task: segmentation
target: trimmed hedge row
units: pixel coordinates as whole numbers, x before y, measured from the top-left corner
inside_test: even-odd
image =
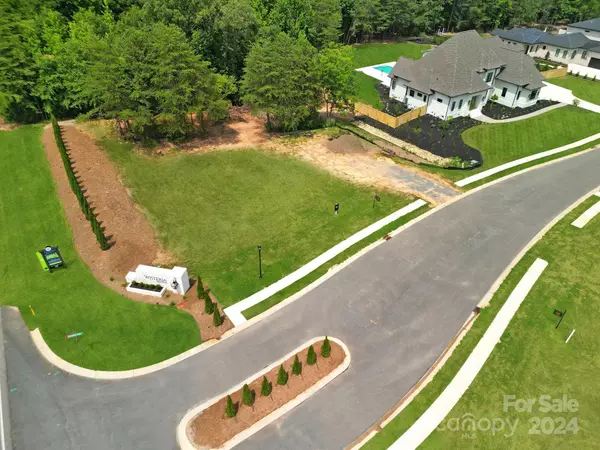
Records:
[[[52,115],[51,120],[56,142],[65,168],[70,185],[86,218],[90,223],[99,245],[102,250],[108,250],[110,246],[102,228],[90,206],[87,198],[84,194],[80,184],[75,175],[72,167],[72,163],[61,135],[61,129],[55,117]]]

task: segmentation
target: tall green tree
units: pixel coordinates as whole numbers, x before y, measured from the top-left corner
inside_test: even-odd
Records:
[[[316,51],[305,38],[295,39],[284,33],[280,32],[272,36],[261,39],[253,46],[246,60],[245,72],[241,85],[243,100],[259,111],[266,113],[269,128],[275,127],[290,131],[295,130],[307,125],[310,120],[315,118],[320,101],[320,94],[316,64]]]
[[[317,70],[322,99],[326,106],[327,115],[330,116],[334,109],[343,110],[347,110],[351,109],[353,104],[352,99],[355,94],[356,88],[356,79],[354,67],[354,49],[348,46],[330,45],[319,52]]]
[[[331,43],[338,43],[341,35],[342,17],[342,10],[340,0],[318,0],[313,3],[314,15],[314,44],[318,47],[323,47]]]

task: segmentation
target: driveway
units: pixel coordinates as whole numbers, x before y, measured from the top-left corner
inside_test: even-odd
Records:
[[[389,410],[431,366],[474,308],[512,259],[548,222],[583,195],[600,185],[600,151],[592,151],[512,178],[476,192],[446,206],[365,255],[292,304],[246,330],[170,368],[137,379],[112,382],[99,382],[59,373],[38,355],[18,314],[10,309],[3,312],[9,389],[18,388],[9,395],[15,449],[43,449],[175,449],[175,427],[188,409],[231,387],[314,336],[328,334],[344,340],[352,354],[352,364],[347,371],[313,397],[239,446],[248,449],[336,449],[345,447]]]

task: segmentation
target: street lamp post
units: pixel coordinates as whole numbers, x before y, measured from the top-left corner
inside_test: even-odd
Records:
[[[259,278],[262,279],[262,265],[261,254],[262,246],[260,245],[258,245],[258,249],[259,265]]]

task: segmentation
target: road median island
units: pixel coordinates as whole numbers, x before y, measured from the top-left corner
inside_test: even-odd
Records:
[[[328,357],[323,350],[324,338],[320,337],[312,340],[249,378],[239,385],[196,408],[188,413],[179,426],[178,435],[179,445],[184,449],[200,448],[205,449],[221,449],[233,447],[302,402],[340,374],[349,366],[350,356],[346,346],[335,338],[329,338],[330,352]],[[310,346],[314,351],[312,358],[309,354]]]

